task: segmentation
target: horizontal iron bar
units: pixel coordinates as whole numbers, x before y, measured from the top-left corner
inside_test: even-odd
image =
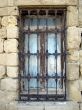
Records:
[[[61,55],[63,56],[68,55],[70,54],[66,52],[60,53],[46,53],[48,52],[44,53],[45,56],[53,55],[56,56],[60,56],[58,55],[62,56]],[[20,54],[24,56],[26,55],[31,56],[32,55],[36,55],[40,56],[41,53],[33,53],[27,52],[29,53],[19,52],[19,56]]]
[[[59,16],[49,15],[45,16],[47,15],[25,15],[25,19],[26,18],[30,19],[28,18],[32,19],[31,18],[39,19],[43,18],[44,19],[51,18],[56,19],[57,18],[61,18],[63,16]]]
[[[51,94],[45,94],[47,95],[43,94],[37,94],[39,95],[35,94],[20,94],[21,99],[19,100],[22,101],[29,101],[27,100],[34,101],[39,101],[37,100],[41,101],[45,101],[48,100],[46,101],[59,100],[57,99],[61,100],[65,100],[66,99],[64,94],[55,94],[57,95]]]
[[[21,30],[23,34],[24,33],[56,33],[54,34],[60,33],[64,33],[66,29],[56,29],[58,28],[51,30],[46,30],[46,26],[44,30],[39,29],[33,30],[28,29],[30,30],[22,30],[24,29]]]
[[[45,10],[46,11],[50,10],[54,10],[57,11],[55,10],[60,11],[67,11],[67,8],[63,7],[58,8],[60,7],[48,6],[47,5],[45,9],[45,5],[44,7],[39,7],[41,6],[38,7],[32,7],[24,8],[20,8],[21,11],[25,11],[29,10],[27,11],[38,10]]]
[[[47,79],[62,79],[60,78],[65,79],[65,76],[41,76],[37,75],[39,76],[33,76],[29,75],[27,76],[20,76],[20,78],[27,78],[27,79],[31,78],[29,79],[33,78],[38,79],[42,78]]]

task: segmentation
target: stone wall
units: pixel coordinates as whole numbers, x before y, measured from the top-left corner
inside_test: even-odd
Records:
[[[19,70],[18,65],[19,67],[18,54],[18,47],[19,43],[18,42],[19,34],[19,30],[17,21],[19,13],[18,9],[19,8],[14,5],[14,1],[12,0],[4,0],[2,1],[4,2],[0,1],[0,102],[7,103],[11,102],[12,101],[16,101],[14,100],[18,99],[18,81],[17,77],[18,77]]]
[[[64,106],[64,102],[62,107],[59,106],[56,105],[56,107],[50,106],[52,108],[47,108],[49,107],[45,106],[45,109],[49,109],[53,108],[54,109],[60,110],[61,108],[67,110],[82,110],[82,103],[81,105],[82,99],[81,93],[82,89],[82,40],[81,36],[82,30],[82,0],[4,0],[2,1],[0,0],[0,110],[19,110],[18,107],[20,104],[16,101],[18,98],[18,79],[17,79],[19,72],[19,60],[18,55],[19,49],[18,51],[19,43],[19,28],[18,24],[19,14],[19,7],[24,7],[35,6],[39,7],[40,6],[48,6],[48,5],[56,7],[67,7],[67,35],[66,33],[67,41],[67,50],[69,54],[68,56],[67,54],[67,99],[72,105],[73,106],[69,106],[68,102],[66,108]],[[25,106],[21,107],[20,105],[20,110],[23,110],[23,108],[27,109],[28,107],[25,108]],[[41,109],[44,109],[44,103],[43,106]],[[73,107],[77,107],[76,109]],[[38,108],[35,107],[37,110]],[[34,107],[32,108],[33,110],[34,108]],[[78,103],[79,101],[79,105]]]

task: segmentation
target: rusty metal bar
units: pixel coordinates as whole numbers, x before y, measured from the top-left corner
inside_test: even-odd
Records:
[[[25,9],[20,11],[22,12],[21,15],[23,17],[19,18],[24,21],[23,18],[25,19],[25,18],[29,20],[28,28],[27,30],[23,30],[23,28],[21,28],[22,36],[21,36],[23,40],[22,42],[24,42],[24,39],[25,33],[28,34],[28,43],[27,41],[28,47],[28,53],[26,53],[22,50],[24,50],[24,43],[22,49],[20,54],[19,52],[20,59],[24,59],[19,62],[24,66],[22,66],[23,72],[23,74],[19,75],[19,84],[20,88],[19,95],[19,100],[24,101],[37,101],[50,100],[48,101],[57,100],[66,100],[66,57],[67,53],[66,52],[66,39],[65,30],[66,12],[64,8],[59,9],[57,8],[47,8],[42,9],[38,8],[39,9]],[[48,73],[48,56],[50,56],[50,55],[54,56],[56,60],[56,71],[55,76],[49,76]],[[62,16],[63,21],[61,23],[62,27],[61,29],[57,29],[57,27],[53,29],[50,29],[48,28],[47,19],[50,18],[54,19],[52,18],[58,19],[56,18],[61,18]],[[29,38],[32,33],[38,34],[37,35],[37,53],[31,53],[29,50]],[[29,62],[30,56],[36,56],[37,58],[37,75],[33,77],[29,71]],[[53,53],[49,53],[48,50],[48,33],[54,33],[55,37],[56,47],[56,51]],[[48,83],[49,79],[54,79],[56,84],[56,87],[53,89],[55,89],[54,94],[50,94],[48,89]],[[37,80],[37,84],[36,91],[34,94],[31,92],[30,83],[30,81],[32,78]],[[33,18],[37,18],[37,29],[35,30],[31,30],[30,27],[30,19]],[[39,29],[39,20],[42,18],[46,19],[46,29],[43,30]],[[58,62],[57,61],[58,56],[61,56],[61,65],[59,65],[63,68],[61,70],[61,74],[62,75],[58,76],[57,65]],[[61,42],[61,51],[62,52],[58,53],[57,48],[57,36],[60,32],[61,36],[60,35]],[[25,59],[26,55],[28,58],[28,74],[25,74],[25,66],[24,61],[25,63]],[[59,80],[61,79],[62,92],[63,91],[65,91],[65,92],[61,93],[58,92],[59,88],[58,87],[58,80]],[[23,79],[24,82],[24,79],[27,80],[28,87],[26,92],[25,87],[25,83],[21,84]],[[39,41],[40,43],[40,52],[39,49]],[[39,63],[39,57],[40,59],[40,64]],[[63,45],[63,41],[64,43],[64,48]],[[39,74],[39,70],[40,68],[40,73]],[[42,86],[42,88],[40,87],[38,86]],[[65,65],[65,66],[61,66],[64,65]],[[64,83],[65,81],[65,84],[62,83]],[[40,35],[40,39],[39,37]],[[39,68],[39,64],[40,66]],[[65,74],[64,72],[65,70]]]

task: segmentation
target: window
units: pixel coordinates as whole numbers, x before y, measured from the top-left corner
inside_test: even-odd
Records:
[[[21,23],[20,28],[21,32],[20,41],[20,56],[19,54],[20,61],[20,65],[19,84],[20,88],[19,89],[19,96],[20,100],[22,100],[27,101],[25,100],[32,101],[37,101],[50,100],[48,101],[57,100],[65,100],[66,98],[66,45],[65,26],[65,9],[53,9],[49,8],[47,9],[24,9],[20,11],[21,13],[21,20],[20,18]]]

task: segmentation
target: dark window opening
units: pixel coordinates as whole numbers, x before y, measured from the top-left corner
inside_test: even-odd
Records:
[[[21,17],[20,22],[21,20],[21,26],[20,32],[21,30],[20,43],[20,52],[19,56],[20,60],[20,65],[19,84],[19,99],[22,101],[43,101],[66,100],[66,45],[65,26],[65,20],[66,14],[65,9],[26,9],[24,10],[20,10]]]

